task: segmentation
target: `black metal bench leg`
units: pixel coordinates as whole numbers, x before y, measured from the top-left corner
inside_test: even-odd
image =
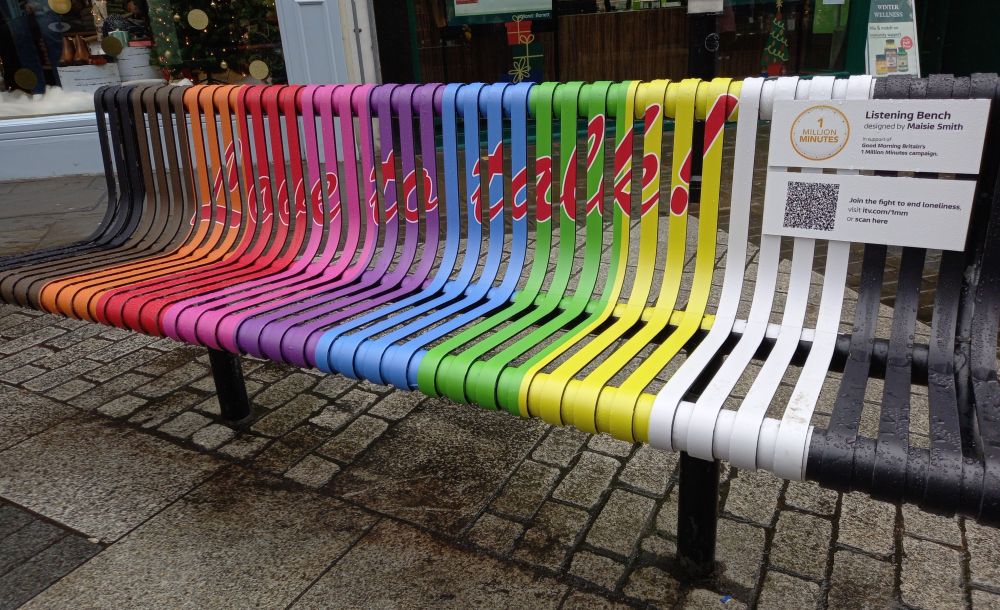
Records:
[[[679,478],[678,538],[677,557],[679,567],[691,578],[702,578],[710,575],[714,569],[718,514],[719,480],[720,465],[718,461],[707,461],[691,457],[683,451],[680,455]]]
[[[228,352],[209,349],[210,362],[219,401],[222,419],[229,423],[240,423],[250,416],[251,410],[239,357]]]

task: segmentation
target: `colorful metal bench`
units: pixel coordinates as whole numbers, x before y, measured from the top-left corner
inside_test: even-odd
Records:
[[[777,296],[783,238],[761,234],[754,277],[748,276],[754,162],[759,133],[778,99],[993,98],[999,94],[995,75],[973,77],[804,79],[507,84],[130,87],[102,89],[94,96],[109,189],[109,210],[94,234],[78,243],[0,259],[0,296],[4,301],[209,347],[225,419],[238,422],[251,415],[236,354],[244,353],[423,392],[684,453],[681,460],[679,554],[693,574],[712,569],[719,459],[822,485],[995,523],[1000,520],[999,397],[996,356],[1000,306],[997,235],[1000,230],[998,113],[993,111],[967,249],[941,254],[930,345],[915,344],[916,305],[928,255],[921,249],[903,248],[890,336],[875,336],[888,248],[865,245],[853,332],[840,332],[851,251],[849,243],[785,237],[792,249],[786,296]],[[908,437],[913,384],[928,385],[930,444],[921,449]],[[875,378],[884,384],[877,439],[859,432],[866,388]],[[815,412],[832,374],[841,377],[826,427]],[[752,365],[760,369],[736,408],[726,402]],[[807,323],[812,287],[820,294],[814,323]],[[780,399],[779,383],[794,372],[789,398]],[[716,247],[720,229],[728,234],[723,265]],[[818,251],[826,257],[818,286],[813,269]],[[733,136],[735,154],[726,160],[723,143]],[[753,295],[745,317],[738,306],[744,294]],[[730,201],[720,196],[731,179]]]

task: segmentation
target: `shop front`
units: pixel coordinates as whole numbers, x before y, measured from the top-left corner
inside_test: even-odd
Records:
[[[102,172],[93,108],[93,92],[105,85],[152,83],[280,84],[290,82],[376,82],[379,76],[371,8],[367,0],[165,0],[0,0],[0,180]]]
[[[999,71],[1000,61],[988,29],[1000,20],[1000,3],[987,0],[914,0],[911,33],[885,35],[870,45],[873,11],[900,0],[872,4],[874,0],[0,0],[0,179],[48,176],[102,171],[92,108],[92,91],[105,84],[156,82],[189,83],[469,82],[474,81],[672,79],[713,74],[723,76],[872,73],[949,72]]]

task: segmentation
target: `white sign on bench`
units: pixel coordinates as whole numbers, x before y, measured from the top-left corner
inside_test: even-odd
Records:
[[[951,250],[963,250],[975,191],[975,176],[979,171],[989,109],[989,100],[867,100],[847,101],[834,100],[821,102],[795,101],[776,102],[770,142],[763,231],[775,235]],[[960,174],[958,178],[934,178],[795,172],[787,168]]]

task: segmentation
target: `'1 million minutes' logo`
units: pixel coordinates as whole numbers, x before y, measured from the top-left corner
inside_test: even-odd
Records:
[[[812,106],[804,111],[793,121],[790,132],[791,145],[799,155],[809,160],[818,161],[830,159],[842,151],[847,144],[850,134],[850,127],[847,117],[838,109],[831,105]]]

